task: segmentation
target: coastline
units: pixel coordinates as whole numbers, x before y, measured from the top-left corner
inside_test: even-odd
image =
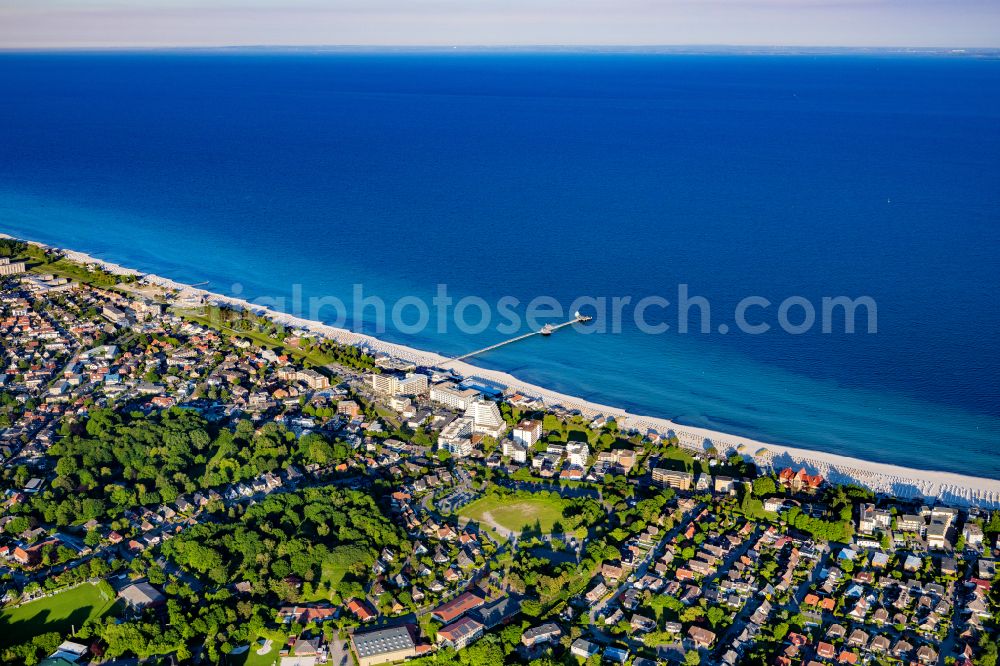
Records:
[[[93,257],[85,253],[51,246],[28,240],[32,244],[49,249],[57,249],[69,260],[83,264],[94,264],[111,273],[140,276],[144,282],[177,292],[177,299],[229,305],[260,313],[285,327],[299,329],[349,345],[356,345],[425,366],[450,368],[467,378],[477,378],[541,400],[546,405],[575,409],[588,416],[604,415],[613,417],[622,429],[636,429],[641,432],[656,431],[662,435],[675,434],[684,448],[701,452],[712,445],[722,452],[735,449],[764,469],[777,471],[785,467],[804,467],[812,474],[820,474],[833,483],[855,483],[879,492],[903,498],[921,497],[954,505],[1000,508],[1000,480],[963,475],[950,472],[916,469],[783,445],[768,443],[703,428],[679,425],[666,418],[628,413],[625,409],[593,402],[523,381],[506,372],[490,370],[461,361],[452,361],[441,355],[277,311],[237,298],[229,297],[178,282],[169,278],[142,272]]]

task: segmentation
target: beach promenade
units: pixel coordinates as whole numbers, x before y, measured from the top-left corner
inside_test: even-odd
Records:
[[[385,354],[423,366],[450,368],[467,378],[477,378],[505,388],[507,393],[518,393],[538,399],[547,406],[575,410],[588,417],[612,416],[622,429],[677,437],[681,446],[699,453],[713,447],[723,454],[737,452],[751,459],[763,469],[778,470],[787,467],[805,467],[809,473],[818,474],[835,483],[855,483],[878,492],[905,498],[921,498],[955,505],[1000,508],[1000,480],[929,470],[920,470],[755,440],[706,429],[680,425],[664,418],[632,414],[620,408],[596,403],[525,382],[507,373],[485,369],[440,355],[268,309],[243,300],[217,294],[155,275],[146,274],[72,250],[61,250],[69,260],[85,264],[95,264],[112,273],[142,275],[144,281],[172,292],[176,301],[225,305],[261,313],[283,326],[331,339],[345,345],[358,345],[372,352]]]

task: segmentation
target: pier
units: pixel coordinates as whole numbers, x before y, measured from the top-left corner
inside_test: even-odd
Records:
[[[555,325],[546,324],[542,329],[517,336],[486,347],[468,353],[448,360],[454,362],[463,361],[473,357],[496,349],[537,335],[548,336],[560,329],[578,323],[590,321],[592,317],[575,313],[574,318],[568,321]]]

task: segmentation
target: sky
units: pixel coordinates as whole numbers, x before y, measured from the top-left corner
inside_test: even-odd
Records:
[[[1000,47],[1000,0],[199,0],[0,0],[0,48],[227,46],[289,45],[440,46],[552,45],[698,45]]]

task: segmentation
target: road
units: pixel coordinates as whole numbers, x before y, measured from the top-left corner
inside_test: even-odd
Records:
[[[825,560],[829,550],[828,544],[823,544],[819,551],[819,557],[813,561],[812,569],[807,577],[796,589],[792,595],[788,604],[784,607],[792,615],[798,613],[800,607],[810,588],[819,581],[819,577],[823,569],[821,565]]]
[[[965,575],[958,580],[954,585],[952,599],[953,615],[951,625],[945,640],[941,642],[939,649],[938,662],[940,666],[944,666],[946,657],[955,656],[955,651],[958,641],[957,631],[959,622],[958,617],[961,611],[961,591],[963,586],[961,581],[971,578],[979,557],[969,557],[966,566]]]

